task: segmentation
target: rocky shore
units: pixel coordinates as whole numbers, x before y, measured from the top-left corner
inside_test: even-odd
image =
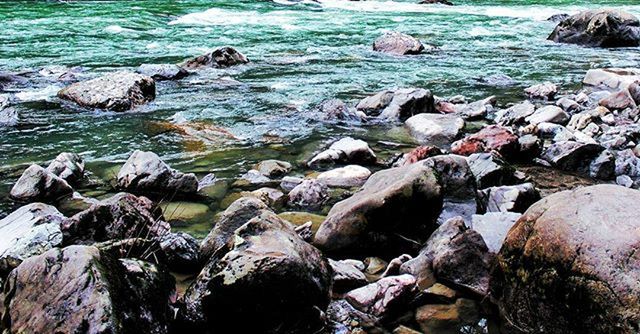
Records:
[[[319,122],[363,128],[401,123],[416,143],[412,148],[387,142],[387,153],[355,133],[318,146],[304,162],[267,159],[223,187],[236,197],[220,196],[221,179],[212,173],[188,173],[171,166],[155,153],[135,149],[106,183],[88,169],[81,153],[62,152],[46,165],[31,164],[17,177],[9,194],[17,209],[0,221],[0,328],[5,333],[374,333],[635,333],[640,322],[640,220],[634,206],[640,199],[640,68],[597,68],[585,73],[580,90],[566,89],[556,83],[543,82],[522,90],[519,102],[504,104],[493,95],[473,102],[463,96],[442,97],[424,87],[389,88],[354,102],[329,96],[313,110]],[[224,68],[249,64],[251,59],[232,47],[223,47],[178,64],[142,64],[136,72],[118,71],[97,78],[81,79],[69,68],[55,75],[67,85],[56,94],[63,105],[82,111],[135,112],[156,98],[156,81],[180,80],[204,68]],[[640,21],[621,11],[601,10],[563,17],[548,39],[591,47],[624,47],[640,45]],[[227,201],[203,239],[175,230],[176,217],[190,214],[174,202],[196,203],[222,197]],[[438,50],[407,34],[390,32],[373,41],[372,50],[406,58]],[[222,128],[176,119],[167,128],[187,137],[223,142],[234,137]],[[12,108],[14,95],[0,95],[0,126],[14,127],[21,118]],[[580,181],[551,180],[559,173]],[[110,189],[98,197],[85,189]],[[505,82],[511,78],[493,77],[488,81]]]

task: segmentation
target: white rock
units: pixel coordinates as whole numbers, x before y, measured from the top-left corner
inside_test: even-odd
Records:
[[[330,187],[358,187],[363,185],[372,173],[367,168],[356,165],[349,165],[344,167],[338,168],[321,173],[317,176],[317,180],[325,184]]]

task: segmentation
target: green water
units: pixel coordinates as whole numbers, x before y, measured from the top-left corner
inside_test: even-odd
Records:
[[[620,7],[636,15],[640,15],[640,6],[629,0],[607,1],[458,1],[455,7],[419,5],[411,1],[351,1],[335,0],[290,4],[265,1],[155,0],[147,1],[1,1],[0,9],[0,72],[30,70],[52,65],[83,66],[87,78],[119,69],[132,69],[143,63],[175,63],[219,46],[233,45],[252,59],[252,64],[221,70],[205,71],[177,82],[157,83],[157,100],[133,113],[118,114],[78,110],[64,106],[54,97],[58,84],[8,91],[26,100],[15,105],[22,119],[19,127],[0,129],[0,216],[4,216],[13,204],[6,198],[10,187],[27,163],[44,163],[63,151],[78,152],[88,160],[88,169],[107,180],[134,149],[153,150],[173,166],[187,172],[214,173],[224,177],[237,177],[259,160],[271,157],[299,163],[325,141],[346,134],[367,139],[373,144],[380,140],[406,141],[399,129],[322,125],[308,111],[323,99],[336,97],[353,101],[375,91],[391,87],[416,86],[429,88],[440,96],[461,94],[474,98],[497,94],[501,104],[520,99],[522,87],[548,79],[568,90],[576,87],[587,69],[595,67],[638,66],[640,55],[637,48],[610,50],[592,49],[549,43],[545,39],[555,25],[545,20],[550,15],[606,5]],[[153,122],[168,120],[177,113],[189,120],[202,121],[227,129],[239,139],[221,144],[194,144],[179,134],[154,130]],[[395,57],[371,51],[371,42],[385,30],[397,30],[411,34],[442,49],[438,53],[410,57]],[[514,87],[498,88],[480,84],[474,78],[492,74],[507,74],[518,82]],[[230,77],[238,81],[235,85],[221,82],[220,77]]]

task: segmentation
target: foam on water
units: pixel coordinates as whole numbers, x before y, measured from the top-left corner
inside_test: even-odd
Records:
[[[228,26],[229,25],[266,25],[279,26],[291,31],[296,19],[287,12],[276,11],[264,14],[253,11],[243,11],[241,12],[216,8],[212,8],[202,12],[197,12],[188,14],[180,17],[170,22],[169,25],[177,25],[181,24],[186,25]]]

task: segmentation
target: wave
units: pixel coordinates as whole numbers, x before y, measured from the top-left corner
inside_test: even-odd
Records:
[[[169,25],[177,25],[181,24],[194,25],[217,25],[221,26],[232,25],[269,25],[285,27],[291,29],[296,19],[292,16],[287,16],[285,12],[260,13],[253,11],[233,11],[216,8],[212,8],[202,12],[191,13],[180,17],[170,22]]]

